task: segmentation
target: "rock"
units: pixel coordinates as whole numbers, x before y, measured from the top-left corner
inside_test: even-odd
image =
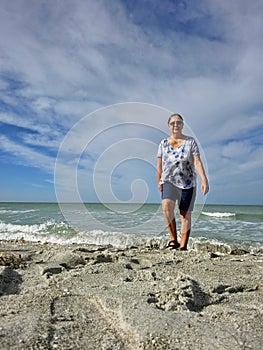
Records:
[[[51,258],[52,263],[53,261],[59,265],[64,267],[67,269],[71,269],[75,268],[80,265],[85,265],[86,263],[85,259],[81,256],[72,252],[68,252],[64,253],[65,252],[57,254],[56,254],[52,260]]]
[[[201,311],[205,306],[209,305],[209,298],[207,294],[202,291],[198,283],[189,276],[181,274],[179,274],[175,282],[175,286],[169,289],[163,290],[156,293],[149,293],[147,301],[150,304],[154,304],[157,308],[166,311]]]
[[[95,263],[108,263],[113,262],[113,259],[111,255],[107,254],[98,254],[95,258],[94,264]]]
[[[194,243],[194,248],[199,252],[205,252],[216,253],[229,254],[230,250],[231,249],[227,246],[222,244],[214,244],[207,242],[201,243]]]
[[[210,258],[216,258],[220,257],[220,255],[213,253],[211,253],[210,256]]]
[[[5,266],[11,266],[15,268],[17,268],[21,265],[23,264],[24,260],[20,254],[18,256],[12,255],[14,254],[8,255],[1,254],[0,257],[0,265]]]
[[[62,273],[64,269],[63,267],[58,265],[58,266],[50,264],[44,264],[44,266],[40,266],[40,271],[42,275],[48,275],[48,276]]]
[[[249,251],[245,249],[237,247],[235,247],[231,249],[230,254],[233,255],[242,255],[249,254]]]

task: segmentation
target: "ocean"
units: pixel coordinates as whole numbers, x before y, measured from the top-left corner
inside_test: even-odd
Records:
[[[143,246],[143,245],[164,247],[169,237],[164,221],[160,204],[145,204],[141,205],[131,204],[68,204],[46,203],[11,203],[0,203],[0,240],[18,240],[23,239],[28,241],[60,243],[60,244],[81,243],[105,245],[120,247]],[[254,253],[263,250],[263,206],[231,205],[206,205],[196,205],[193,215],[193,222],[191,236],[189,243],[189,249],[196,243],[203,243],[212,245],[237,246],[243,247]],[[178,213],[176,213],[179,234],[180,228]]]

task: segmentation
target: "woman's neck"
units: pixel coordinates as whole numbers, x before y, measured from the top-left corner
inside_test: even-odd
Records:
[[[185,136],[181,133],[172,133],[170,137],[172,137],[170,138],[176,141],[177,140],[185,139]]]

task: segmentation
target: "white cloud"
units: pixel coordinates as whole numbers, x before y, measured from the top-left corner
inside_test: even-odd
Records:
[[[222,147],[222,155],[225,157],[232,159],[238,160],[238,161],[247,159],[248,156],[250,156],[253,148],[251,144],[247,141],[234,141]]]
[[[29,147],[20,144],[13,141],[2,135],[0,135],[0,145],[2,152],[5,152],[11,154],[16,157],[16,164],[19,165],[35,167],[44,169],[50,173],[53,173],[54,165],[54,158],[41,153],[42,152],[35,151]]]
[[[16,115],[12,113],[8,113],[4,112],[6,113],[0,113],[0,122],[22,128],[31,129],[29,130],[35,131],[41,134],[48,134],[52,132],[52,126],[47,123],[43,123],[35,121],[37,120],[36,116],[38,115],[33,116],[21,115]]]
[[[26,134],[22,136],[22,139],[25,144],[29,146],[38,147],[42,147],[50,150],[54,149],[53,150],[57,151],[61,141],[61,139],[51,138],[50,135],[38,135],[30,134]]]

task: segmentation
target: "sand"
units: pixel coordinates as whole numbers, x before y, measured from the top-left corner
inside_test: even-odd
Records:
[[[247,253],[243,251],[228,253],[191,250],[185,251],[170,251],[148,247],[119,248],[76,244],[66,245],[25,242],[22,240],[18,242],[0,241],[0,349],[7,349],[132,349],[232,349],[262,349],[263,340],[262,333],[262,300],[263,294],[262,277],[263,255]]]

